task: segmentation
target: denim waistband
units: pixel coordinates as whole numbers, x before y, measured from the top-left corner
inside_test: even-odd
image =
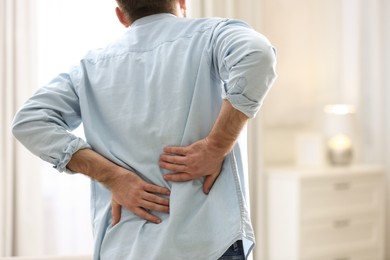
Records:
[[[228,249],[219,260],[238,260],[245,259],[244,251],[243,248],[243,244],[242,240],[238,240],[229,247]]]

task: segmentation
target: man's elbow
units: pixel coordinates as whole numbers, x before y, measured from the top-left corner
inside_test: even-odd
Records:
[[[17,114],[13,120],[11,127],[11,131],[13,136],[18,140],[20,140],[22,136],[22,129],[23,129],[21,121],[18,117],[18,115]]]
[[[258,64],[258,71],[264,78],[264,85],[268,88],[270,88],[275,80],[277,76],[276,71],[276,62],[277,64],[276,55],[276,51],[274,47],[270,45],[262,47],[261,51],[257,52],[258,58],[257,56]]]

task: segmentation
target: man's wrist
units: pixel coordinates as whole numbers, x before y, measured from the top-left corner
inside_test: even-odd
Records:
[[[221,153],[225,156],[232,150],[236,141],[248,119],[246,115],[234,108],[229,101],[225,100],[222,105],[220,113],[213,128],[210,133],[207,137],[207,141],[211,148]]]
[[[215,136],[211,135],[210,135],[204,139],[206,139],[206,142],[210,150],[214,151],[214,153],[222,156],[223,157],[224,157],[231,151],[234,144],[234,140],[232,141],[223,140],[220,138],[216,138]]]
[[[82,149],[73,154],[72,158],[66,167],[72,171],[81,173],[103,184],[109,188],[116,182],[118,176],[121,174],[120,167],[99,154],[90,149]]]

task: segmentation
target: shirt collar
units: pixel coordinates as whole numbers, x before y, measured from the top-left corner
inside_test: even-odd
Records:
[[[176,16],[170,13],[159,13],[161,14],[156,14],[147,16],[140,18],[133,22],[131,26],[132,28],[135,27],[143,25],[157,21],[168,18],[176,17]]]

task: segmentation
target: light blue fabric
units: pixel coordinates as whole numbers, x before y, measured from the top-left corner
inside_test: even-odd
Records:
[[[110,207],[111,197],[110,191],[95,181],[91,182],[92,197],[91,204],[95,245],[94,259],[170,259],[217,259],[237,240],[243,239],[247,255],[255,240],[249,216],[247,194],[247,175],[242,164],[247,162],[241,155],[239,142],[225,159],[222,172],[208,196],[202,192],[202,180],[180,183],[166,182],[162,177],[167,172],[159,167],[158,162],[164,147],[170,145],[186,146],[206,136],[211,129],[219,112],[223,99],[229,100],[233,106],[252,118],[257,113],[266,94],[275,77],[275,52],[268,40],[241,21],[222,19],[182,19],[169,14],[159,14],[138,19],[120,39],[103,49],[92,51],[67,73],[61,74],[37,92],[16,115],[13,128],[14,135],[35,154],[54,165],[60,171],[65,171],[72,154],[79,149],[90,147],[112,161],[135,172],[147,181],[170,189],[170,214],[152,212],[162,218],[162,223],[157,225],[147,222],[123,208],[121,222],[112,228]],[[86,142],[68,133],[83,122]]]

